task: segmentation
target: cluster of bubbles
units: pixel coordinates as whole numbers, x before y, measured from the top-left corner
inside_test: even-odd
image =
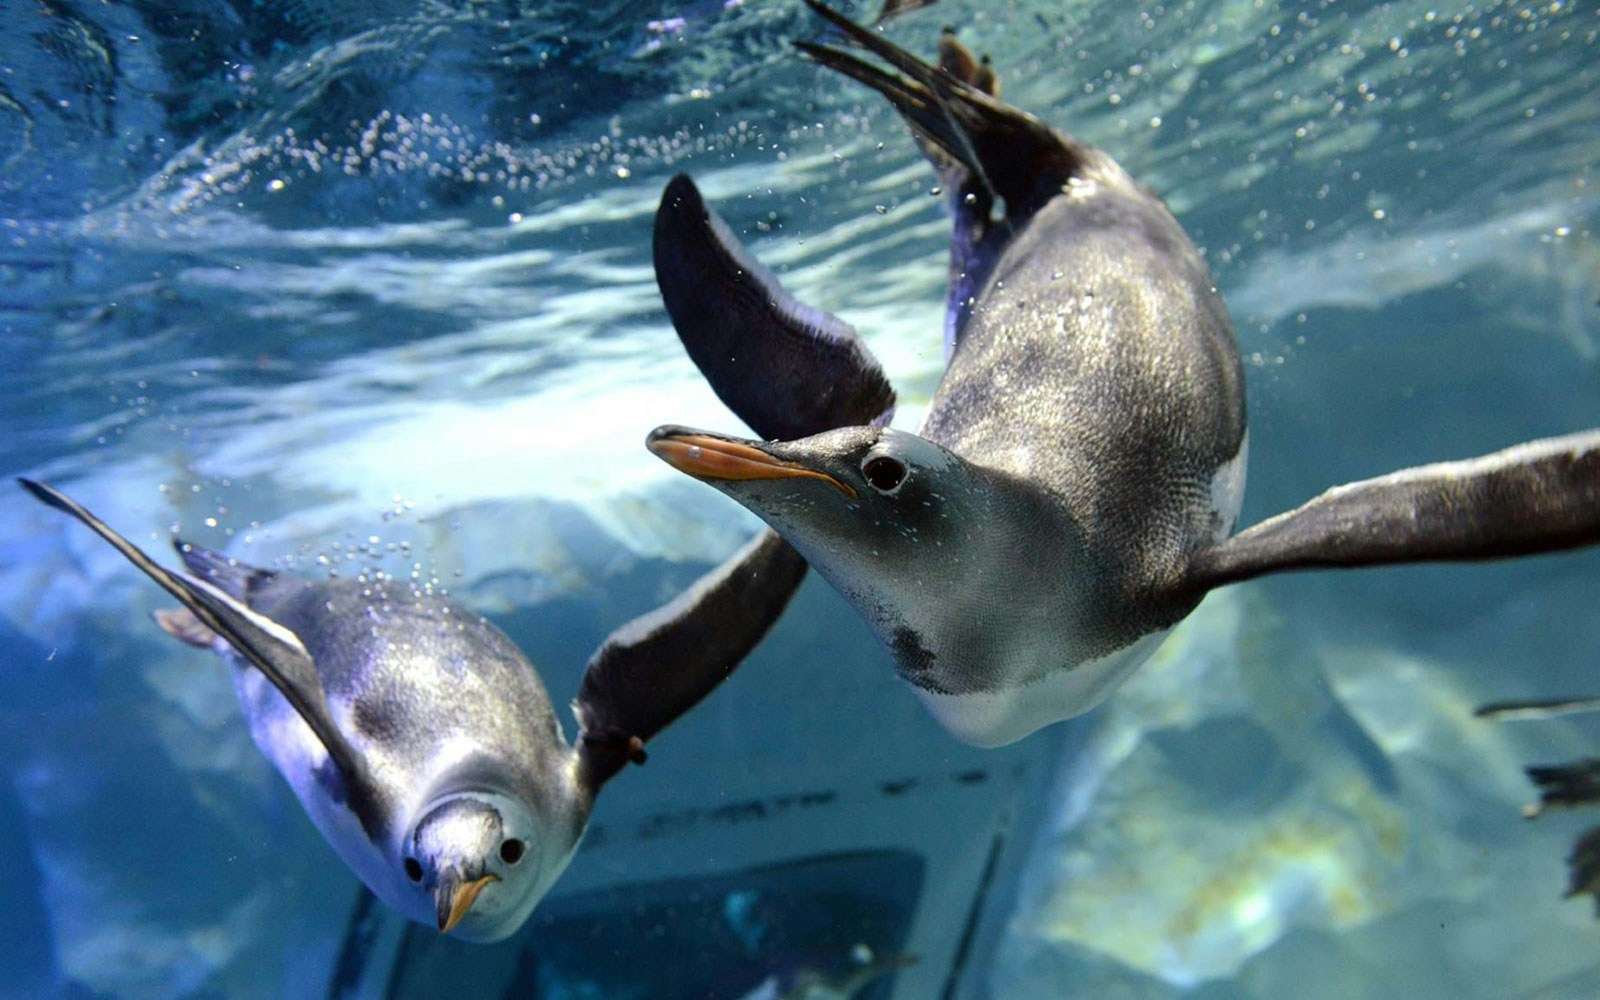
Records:
[[[403,523],[409,518],[419,528],[427,527],[427,515],[417,515],[415,501],[397,494],[378,513],[378,520],[385,525],[384,535],[371,530],[346,530],[340,540],[323,543],[304,542],[292,553],[274,560],[260,560],[255,563],[309,576],[350,579],[361,585],[408,584],[416,596],[448,597],[448,587],[440,571],[425,559],[434,547],[429,542],[419,544],[403,533]],[[259,520],[250,520],[241,527],[227,497],[231,491],[252,492],[252,484],[226,477],[176,484],[163,481],[157,489],[173,508],[186,512],[203,506],[205,515],[168,523],[169,536],[188,539],[200,526],[229,540],[237,538],[244,549],[271,539],[273,531]],[[460,526],[452,521],[448,530],[456,531]],[[457,569],[453,575],[460,579],[462,571]]]
[[[637,163],[663,170],[689,158],[732,157],[750,150],[784,155],[762,124],[748,118],[690,117],[669,133],[648,133],[626,130],[620,117],[611,117],[591,139],[565,139],[549,149],[517,146],[502,140],[487,140],[445,114],[422,113],[412,116],[385,110],[366,121],[351,121],[343,135],[305,136],[290,126],[264,140],[244,135],[191,164],[178,160],[151,180],[138,200],[180,214],[217,204],[237,206],[244,198],[286,194],[299,185],[350,179],[366,184],[359,191],[379,191],[379,206],[406,211],[467,202],[472,190],[487,192],[498,208],[506,196],[524,195],[577,179],[630,179]],[[788,138],[799,140],[807,129],[791,127]]]

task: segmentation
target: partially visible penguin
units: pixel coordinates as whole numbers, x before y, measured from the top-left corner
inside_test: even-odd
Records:
[[[1244,485],[1247,447],[1244,383],[1231,324],[1206,265],[1166,206],[1106,156],[809,0],[815,11],[899,72],[886,72],[845,51],[800,41],[804,54],[883,93],[905,119],[945,185],[954,222],[946,316],[947,368],[918,435],[873,424],[763,443],[667,425],[647,442],[659,457],[741,502],[783,535],[860,611],[928,709],[960,740],[998,746],[1093,707],[1123,681],[1210,589],[1263,574],[1309,568],[1513,557],[1600,543],[1600,430],[1524,444],[1485,457],[1415,468],[1340,487],[1231,537]],[[816,358],[816,347],[854,334],[840,320],[797,302],[733,239],[685,176],[669,183],[656,216],[655,261],[661,292],[689,354],[730,408],[754,427],[769,413],[882,372],[866,352]]]
[[[643,744],[724,681],[778,618],[806,572],[804,559],[768,530],[667,604],[615,630],[588,662],[573,708],[579,725],[577,744],[569,747],[540,677],[510,639],[483,617],[407,581],[316,580],[250,567],[194,545],[175,543],[188,573],[169,572],[70,498],[42,482],[20,481],[36,498],[82,521],[181,602],[181,609],[156,614],[162,629],[183,641],[216,651],[232,664],[240,703],[256,744],[283,775],[321,834],[374,894],[405,916],[466,940],[492,942],[514,934],[571,860],[601,787],[630,761],[643,762]],[[893,394],[886,381],[871,378],[854,386],[841,382],[827,405],[787,414],[767,431],[865,422],[892,410]]]

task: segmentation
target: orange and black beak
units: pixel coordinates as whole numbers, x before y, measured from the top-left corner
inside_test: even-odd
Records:
[[[831,475],[772,455],[756,443],[713,435],[687,428],[668,425],[653,430],[645,442],[650,451],[679,471],[703,481],[732,481],[798,479],[818,479],[830,484],[852,500],[858,498],[855,489]]]
[[[460,921],[470,909],[484,888],[491,883],[499,880],[498,875],[488,874],[473,880],[465,880],[457,869],[450,867],[442,872],[434,894],[436,905],[437,926],[441,934],[449,933]]]

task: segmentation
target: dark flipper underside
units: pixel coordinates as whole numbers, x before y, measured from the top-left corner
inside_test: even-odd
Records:
[[[667,185],[656,216],[653,241],[656,276],[666,308],[687,351],[722,401],[763,439],[793,440],[836,427],[889,421],[896,397],[886,378],[853,329],[835,317],[800,303],[786,292],[773,274],[745,251],[726,224],[707,207],[692,180],[680,174]]]
[[[244,565],[222,554],[200,546],[178,541],[174,546],[185,565],[193,576],[209,583],[248,606],[257,590],[270,582],[276,574],[271,571]]]
[[[803,558],[773,532],[765,530],[751,542],[667,604],[620,627],[610,635],[586,666],[575,707],[581,729],[579,746],[586,785],[596,790],[631,759],[642,760],[642,744],[700,701],[730,675],[779,618],[808,568]]]
[[[45,484],[19,478],[19,483],[41,502],[69,514],[87,526],[184,605],[194,621],[184,621],[179,638],[192,642],[204,635],[195,624],[226,640],[238,653],[261,671],[300,715],[327,750],[353,799],[372,798],[374,788],[363,759],[357,755],[333,721],[322,684],[311,657],[295,634],[254,611],[213,584],[168,571],[151,560],[148,555],[67,496]],[[350,803],[363,822],[376,822],[378,810],[366,808],[367,802],[357,801]],[[368,829],[374,836],[382,831]]]
[[[877,32],[858,25],[815,0],[806,0],[807,5],[859,46],[879,57],[904,76],[880,70],[845,51],[804,41],[794,43],[808,57],[881,93],[917,133],[982,180],[984,185],[1006,202],[1008,219],[1025,220],[1059,192],[1071,177],[1078,175],[1093,152],[1025,112],[989,95],[970,83],[938,69],[892,43]]]
[[[1367,566],[1411,562],[1488,560],[1557,551],[1600,543],[1600,429],[1523,444],[1484,457],[1421,467],[1331,489],[1303,506],[1271,518],[1193,557],[1184,585],[1199,592],[1265,574],[1300,569]]]

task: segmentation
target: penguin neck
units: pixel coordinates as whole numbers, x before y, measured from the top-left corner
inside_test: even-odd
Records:
[[[937,558],[928,558],[929,525],[919,525],[917,548],[887,572],[833,583],[852,599],[895,661],[896,669],[950,733],[973,745],[996,746],[1017,740],[1040,727],[1090,709],[1112,691],[1152,652],[1177,614],[1166,616],[1120,572],[1119,563],[1096,548],[1064,500],[1026,479],[955,457],[952,481],[940,485],[946,508],[933,512],[936,522],[952,526],[939,540]]]
[[[1134,638],[1109,633],[1105,624],[1118,621],[1116,580],[1093,550],[1067,507],[1055,496],[1022,478],[954,456],[952,488],[940,490],[945,506],[930,517],[946,527],[937,533],[923,525],[916,548],[888,572],[843,584],[893,657],[903,678],[919,688],[950,693],[984,690],[1014,682],[1020,669],[1028,681],[1065,664],[1098,656]],[[938,556],[929,557],[929,537],[937,537]],[[1044,638],[1047,648],[1033,649]]]

